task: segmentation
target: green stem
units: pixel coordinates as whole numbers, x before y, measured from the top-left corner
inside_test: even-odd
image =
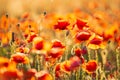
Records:
[[[99,51],[95,50],[95,58],[98,63],[98,52]]]
[[[118,73],[119,75],[119,53],[116,53],[116,64]],[[117,75],[116,76],[117,78]]]
[[[91,60],[90,51],[89,47],[88,49],[87,47],[88,53],[88,60]]]
[[[68,37],[69,33],[67,36],[68,31],[65,31],[65,42],[64,40],[66,48],[65,53],[65,60],[69,59],[68,58],[68,44],[67,46],[68,41]]]
[[[79,70],[80,73],[80,77],[79,75],[80,80],[83,80],[83,72],[81,68],[80,71]]]
[[[79,73],[80,68],[78,68],[78,70],[76,72],[76,80],[79,80],[79,75],[80,71]]]
[[[95,58],[98,64],[98,52],[99,51],[95,50]],[[98,68],[96,71],[96,80],[98,80]]]

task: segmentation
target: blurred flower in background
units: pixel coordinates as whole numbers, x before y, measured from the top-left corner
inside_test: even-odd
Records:
[[[100,10],[98,9],[104,10],[104,6],[107,10],[111,9],[115,11],[117,11],[120,7],[120,1],[118,0],[99,0],[99,4],[98,1],[94,0],[89,0],[91,1],[85,0],[69,0],[71,1],[67,0],[33,0],[35,1],[31,0],[24,0],[26,1],[18,0],[0,0],[0,13],[2,14],[4,12],[8,12],[10,15],[15,16],[19,16],[23,14],[25,12],[30,12],[30,15],[31,13],[34,17],[36,13],[37,14],[38,14],[45,11],[47,12],[51,12],[66,13],[70,12],[78,8],[84,10],[84,11],[88,11],[89,9],[93,11],[95,11],[96,9]],[[86,6],[87,4],[87,8]]]

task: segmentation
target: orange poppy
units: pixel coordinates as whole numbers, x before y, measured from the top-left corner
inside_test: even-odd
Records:
[[[9,59],[2,57],[0,57],[0,69],[4,68],[9,69],[14,69],[16,67],[16,63],[12,61],[9,60]]]
[[[41,71],[35,74],[35,75],[37,78],[37,80],[53,80],[52,76],[46,71]]]
[[[71,69],[70,65],[70,61],[69,60],[65,60],[67,61],[62,62],[60,66],[61,70],[66,73],[70,73]]]
[[[12,37],[12,33],[11,35],[10,28],[11,28],[10,25],[10,18],[8,18],[8,15],[3,15],[0,20],[0,39],[3,46],[7,45],[11,39]]]
[[[44,48],[44,42],[42,38],[40,37],[35,37],[33,40],[33,49],[38,50],[40,50]]]
[[[0,39],[3,46],[8,45],[11,40],[12,36],[11,32],[6,32],[8,33],[0,33]]]
[[[7,70],[12,69],[16,69],[16,64],[13,62],[9,61],[9,59],[2,57],[0,57],[0,80],[4,80],[3,77],[4,79],[3,73]]]
[[[15,79],[22,80],[23,74],[22,72],[16,69],[7,69],[7,70],[3,72],[2,76],[3,76],[2,80],[9,80],[14,79],[17,80]]]
[[[0,68],[4,67],[8,67],[9,63],[9,59],[2,57],[0,57]]]
[[[10,21],[10,18],[9,20],[8,15],[3,15],[0,20],[0,30],[3,30],[1,31],[5,33],[9,31],[9,29],[10,23],[9,25]]]
[[[12,55],[11,57],[11,61],[13,61],[17,63],[25,63],[23,64],[29,63],[29,59],[28,58],[25,54],[21,53],[18,52],[18,53]]]

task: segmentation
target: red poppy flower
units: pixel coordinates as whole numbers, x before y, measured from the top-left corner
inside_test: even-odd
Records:
[[[54,24],[54,29],[64,30],[68,28],[66,27],[71,24],[67,21],[63,20],[58,20],[57,24],[55,26]]]
[[[91,35],[89,31],[85,30],[81,30],[83,31],[78,32],[75,37],[77,41],[84,41],[89,39]]]
[[[85,45],[82,49],[82,54],[84,55],[88,53],[86,46]]]
[[[83,49],[77,48],[74,50],[76,56],[81,57],[83,55],[87,54],[87,50],[86,47],[81,48]]]
[[[85,70],[89,73],[94,73],[92,72],[96,71],[97,67],[97,62],[94,60],[90,60],[89,62],[85,64]]]
[[[60,73],[61,68],[60,63],[58,63],[55,68],[55,77],[59,78],[61,75],[61,71]]]
[[[24,78],[28,80],[29,78],[31,80],[32,76],[33,78],[37,72],[36,69],[28,69],[30,70],[26,70],[28,71],[24,73],[28,75],[23,76],[26,77]]]
[[[20,71],[16,69],[8,69],[1,75],[3,76],[3,80],[9,80],[14,79],[17,80],[15,79],[21,80],[23,75],[24,74]]]
[[[53,80],[51,75],[46,71],[41,71],[35,74],[35,75],[37,78],[37,80]]]
[[[79,57],[82,55],[82,50],[79,48],[78,48],[73,51],[75,51],[75,55]]]
[[[103,37],[101,37],[97,35],[96,35],[94,36],[92,37],[94,38],[91,38],[88,44],[88,47],[92,49],[105,48],[105,47],[103,43]]]
[[[33,47],[35,50],[39,50],[43,49],[44,45],[44,42],[42,38],[40,37],[35,37],[33,41]]]
[[[71,57],[70,60],[66,61],[65,60],[62,64],[61,62],[61,70],[67,73],[71,73],[69,72],[75,70],[80,66],[81,62],[80,58],[76,56],[73,57]]]
[[[52,57],[53,58],[57,58],[61,57],[64,52],[64,49],[58,48],[52,48],[48,53],[48,55]]]
[[[103,39],[103,38],[99,36],[94,38],[90,41],[90,44],[93,44],[98,45],[102,43]]]
[[[80,58],[82,65],[85,61],[85,60],[83,56],[81,56]]]
[[[76,68],[80,66],[81,62],[80,58],[76,56],[72,57],[71,57],[69,61],[70,61],[70,68],[71,70],[75,70]]]
[[[102,35],[104,39],[104,41],[107,41],[113,38],[113,35],[108,34],[108,35],[104,33]]]
[[[61,42],[58,40],[53,40],[52,43],[52,48],[64,48],[65,47],[62,42]]]
[[[81,28],[82,30],[84,26],[85,27],[87,23],[79,19],[77,19],[76,22],[77,27],[81,30]]]
[[[11,61],[13,61],[17,63],[28,63],[29,61],[28,57],[24,54],[22,53],[15,53],[17,54],[13,54],[11,57]]]
[[[27,41],[28,43],[32,42],[35,37],[37,37],[37,34],[33,32],[31,32],[30,35],[24,35],[27,36]]]

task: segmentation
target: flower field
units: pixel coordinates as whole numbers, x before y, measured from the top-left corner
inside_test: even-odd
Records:
[[[115,2],[110,0],[113,4],[106,0],[101,0],[98,2],[95,0],[88,1],[86,0],[71,0],[71,2],[67,1],[61,3],[61,1],[51,0],[53,6],[48,5],[49,1],[45,0],[41,0],[42,5],[38,5],[37,2],[33,2],[30,6],[27,5],[21,8],[18,4],[18,10],[15,9],[14,11],[10,10],[6,6],[3,12],[1,8],[3,7],[1,3],[0,14],[0,80],[120,80],[120,0],[114,0]],[[4,3],[10,4],[9,1]],[[20,0],[19,4],[22,4]],[[43,8],[41,6],[47,6]],[[15,10],[16,10],[16,14],[15,14]],[[79,4],[77,3],[82,2]]]

